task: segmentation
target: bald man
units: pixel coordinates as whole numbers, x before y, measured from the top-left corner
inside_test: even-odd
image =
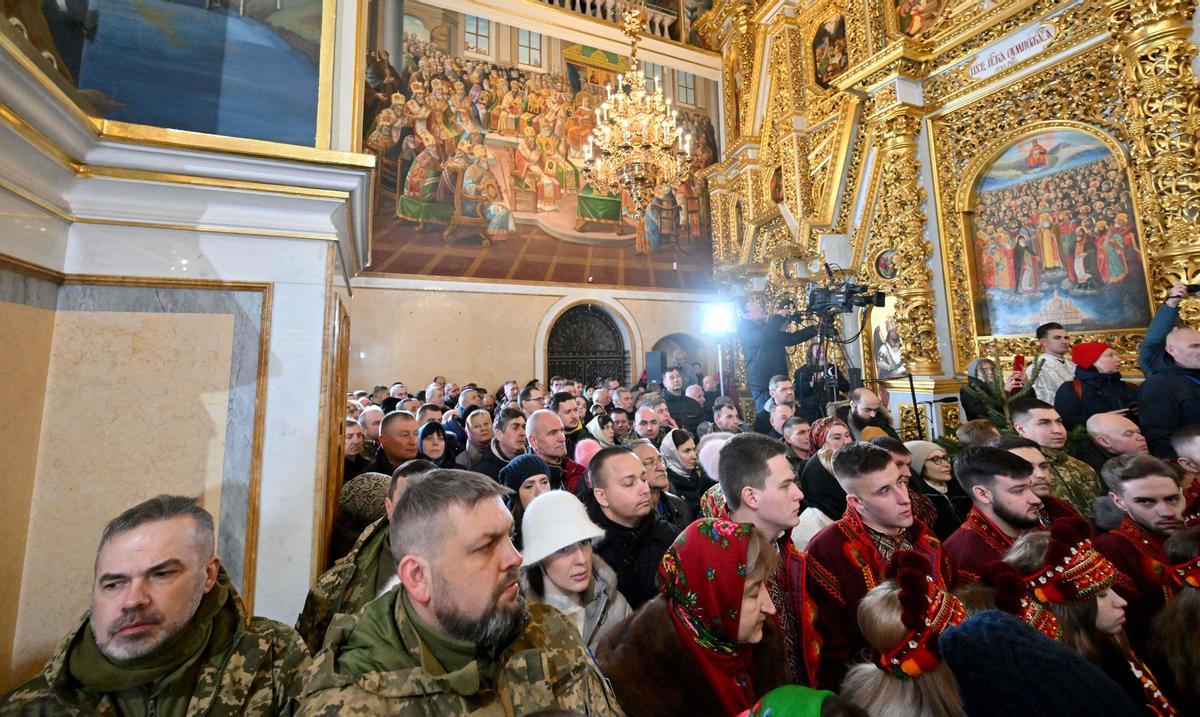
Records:
[[[839,416],[847,422],[856,441],[864,441],[885,433],[898,441],[899,437],[892,425],[890,414],[877,393],[865,388],[857,388],[849,393],[850,405],[838,409]]]
[[[529,416],[526,423],[526,437],[530,452],[542,458],[551,469],[550,479],[553,488],[562,488],[574,493],[585,475],[586,469],[571,459],[567,452],[567,441],[562,420],[554,411],[547,409],[536,410]]]
[[[1145,408],[1140,412],[1141,429],[1147,439],[1150,453],[1162,459],[1177,457],[1170,443],[1171,434],[1181,427],[1200,422],[1200,331],[1186,327],[1178,327],[1167,336],[1166,352],[1175,362],[1146,380],[1140,389],[1138,405]]]
[[[1137,453],[1147,452],[1147,443],[1138,425],[1125,416],[1114,413],[1098,413],[1091,416],[1086,423],[1088,440],[1081,442],[1071,454],[1093,467],[1099,475],[1105,462],[1116,456]]]

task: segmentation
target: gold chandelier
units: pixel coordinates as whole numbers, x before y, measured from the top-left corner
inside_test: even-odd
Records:
[[[656,77],[653,92],[648,87],[637,58],[637,49],[646,12],[641,2],[629,2],[623,13],[624,33],[631,38],[630,72],[617,76],[617,88],[606,85],[607,99],[595,110],[597,121],[590,143],[585,147],[583,175],[596,191],[604,193],[624,192],[625,213],[640,221],[657,188],[675,186],[687,180],[690,173],[691,135],[682,136],[677,124],[678,111],[670,108],[671,101],[663,96],[660,79]]]

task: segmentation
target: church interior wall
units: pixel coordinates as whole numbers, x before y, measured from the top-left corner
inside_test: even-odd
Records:
[[[38,306],[7,300],[14,297],[7,290],[0,304],[0,339],[5,346],[21,348],[0,352],[0,375],[6,377],[0,383],[0,455],[5,456],[5,479],[0,482],[0,504],[5,505],[6,519],[0,522],[0,689],[6,689],[9,681],[3,677],[12,673],[12,651],[27,540],[26,529],[28,525],[41,432],[44,405],[41,399],[46,386],[54,324],[54,305]],[[10,272],[0,270],[0,289],[22,278]]]
[[[492,390],[511,378],[524,382],[535,376],[546,380],[545,339],[556,315],[575,303],[594,302],[611,313],[619,326],[630,332],[626,346],[635,378],[644,368],[644,352],[666,336],[682,333],[697,338],[705,353],[692,358],[715,370],[715,350],[702,332],[703,308],[710,295],[678,292],[652,292],[610,288],[590,289],[584,287],[388,279],[358,279],[353,294],[349,385],[353,390],[402,379],[414,393],[439,373],[459,382],[479,381]],[[394,326],[404,326],[403,332],[393,331]]]

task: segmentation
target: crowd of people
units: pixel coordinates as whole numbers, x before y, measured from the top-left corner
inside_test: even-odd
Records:
[[[1118,390],[1095,390],[1090,374],[1116,371],[1107,347],[1075,343],[1060,326],[1036,329],[1045,351],[1031,366],[1036,394],[1011,401],[1011,430],[979,417],[960,426],[956,451],[930,441],[900,441],[881,394],[859,387],[821,416],[808,415],[786,370],[768,378],[753,417],[678,351],[659,384],[613,377],[589,382],[561,376],[489,387],[437,378],[415,392],[399,381],[347,396],[344,479],[328,569],[314,582],[295,627],[248,616],[215,555],[212,517],[191,498],[158,496],[113,519],[100,538],[90,614],[62,643],[41,674],[0,700],[0,714],[173,714],[632,715],[849,715],[933,717],[1028,714],[1200,715],[1200,418],[1200,332],[1176,324],[1184,287],[1175,287],[1142,346],[1141,412],[1103,403]],[[764,330],[759,350],[778,351],[797,338],[752,300],[743,319]],[[1086,448],[1069,455],[1061,399],[1074,397],[1069,413],[1087,429]],[[1005,377],[1008,389],[1023,386],[1023,374]]]

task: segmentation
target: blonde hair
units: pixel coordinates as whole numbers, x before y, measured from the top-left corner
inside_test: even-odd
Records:
[[[932,671],[907,679],[896,677],[872,663],[861,662],[852,666],[844,679],[839,693],[841,698],[863,709],[873,717],[959,717],[964,710],[951,673],[944,663]],[[876,651],[885,651],[897,645],[908,631],[901,618],[900,587],[890,579],[868,592],[859,605],[857,614],[859,627],[869,645]]]

